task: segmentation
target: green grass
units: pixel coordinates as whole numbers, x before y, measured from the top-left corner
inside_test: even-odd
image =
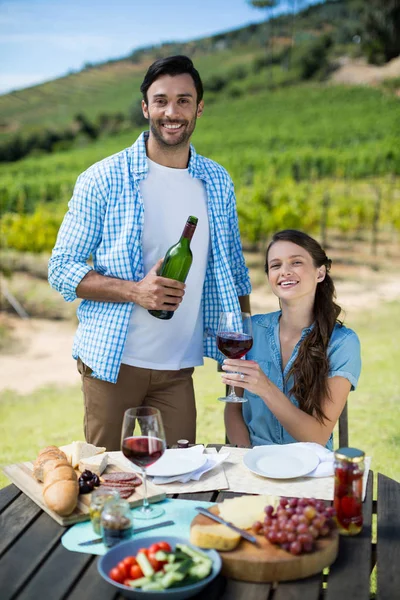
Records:
[[[400,481],[400,465],[398,459],[398,449],[400,441],[400,402],[397,369],[400,359],[400,348],[394,333],[400,330],[400,302],[381,304],[378,309],[362,312],[347,323],[357,331],[361,340],[363,365],[359,388],[351,394],[349,405],[349,422],[350,444],[365,450],[366,454],[372,457],[372,469]],[[33,459],[40,448],[49,444],[63,444],[75,439],[83,439],[83,411],[80,386],[70,387],[46,387],[24,396],[6,390],[0,394],[0,465]],[[195,380],[198,409],[198,443],[224,442],[223,405],[216,399],[223,389],[214,361],[207,360],[205,367],[196,369]],[[7,485],[10,481],[0,473],[0,487]]]

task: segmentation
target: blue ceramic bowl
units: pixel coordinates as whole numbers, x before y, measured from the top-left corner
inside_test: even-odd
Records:
[[[219,554],[214,550],[204,550],[190,544],[187,539],[183,538],[168,536],[163,536],[163,541],[167,541],[174,550],[177,543],[181,543],[186,544],[208,555],[213,562],[212,570],[209,576],[198,582],[190,585],[169,589],[162,591],[145,591],[128,587],[118,583],[109,578],[108,574],[112,568],[116,566],[118,562],[128,556],[135,556],[140,548],[148,547],[152,544],[161,541],[159,536],[126,541],[119,544],[110,549],[106,554],[101,557],[98,563],[98,570],[103,579],[116,588],[116,591],[128,598],[139,600],[184,600],[197,594],[216,578],[221,569],[222,562]]]

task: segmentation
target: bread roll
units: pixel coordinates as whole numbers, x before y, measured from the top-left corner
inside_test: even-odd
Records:
[[[58,468],[60,466],[66,466],[71,467],[71,466],[67,459],[57,458],[55,459],[51,459],[43,463],[42,469],[43,481],[45,480],[47,474],[54,469]]]
[[[44,490],[54,483],[60,481],[77,481],[77,476],[73,468],[69,465],[60,464],[51,470],[45,475],[44,480]]]
[[[52,483],[44,489],[43,497],[48,507],[61,516],[68,516],[76,509],[79,488],[77,480],[60,480]]]
[[[62,516],[68,516],[76,509],[79,489],[78,481],[76,473],[66,457],[65,453],[55,446],[49,446],[41,450],[34,464],[34,475],[38,481],[43,481],[43,497],[45,502],[50,509]]]
[[[34,464],[33,474],[38,481],[42,482],[44,478],[44,471],[43,473],[44,464],[48,461],[58,459],[62,459],[68,462],[65,453],[61,451],[56,447],[50,446],[40,451],[39,455]]]

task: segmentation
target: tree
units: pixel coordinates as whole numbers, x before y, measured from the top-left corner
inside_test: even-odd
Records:
[[[400,55],[400,0],[345,0],[360,16],[361,36],[361,44],[370,62],[378,64],[388,61]]]
[[[272,10],[280,4],[280,0],[247,0],[249,4],[255,8],[260,9],[268,11],[268,16],[272,16]],[[271,65],[273,61],[273,54],[273,23],[270,18],[269,23],[270,38],[269,42],[271,57]],[[272,77],[272,69],[271,72],[271,79]]]

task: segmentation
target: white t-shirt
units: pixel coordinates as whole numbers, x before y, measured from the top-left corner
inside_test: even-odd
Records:
[[[138,305],[134,305],[131,316],[122,360],[124,364],[157,370],[176,370],[203,364],[203,321],[201,301],[210,243],[206,190],[202,181],[191,176],[187,169],[176,169],[163,166],[148,159],[149,170],[147,178],[140,183],[140,189],[144,205],[144,224],[142,242],[145,275],[162,258],[170,247],[179,241],[188,217],[192,215],[198,217],[198,223],[191,242],[193,261],[186,282],[185,294],[182,302],[170,320],[161,320],[150,315],[147,310]]]

